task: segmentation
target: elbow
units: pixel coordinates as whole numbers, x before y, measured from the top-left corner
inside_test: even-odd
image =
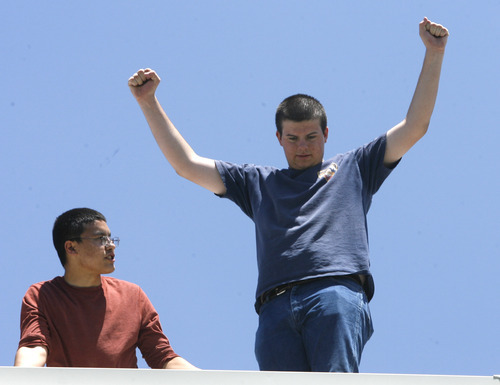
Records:
[[[428,120],[422,124],[421,131],[421,137],[423,137],[427,132],[430,125],[430,120]]]
[[[427,131],[430,125],[430,119],[429,119],[425,121],[424,121],[421,126],[422,134],[422,135],[426,135],[425,134]]]
[[[421,139],[427,132],[430,124],[430,121],[427,121],[420,125],[418,130],[416,130],[416,135],[418,136],[417,140]]]
[[[41,367],[45,366],[47,358],[48,352],[46,346],[35,346],[31,347],[22,347],[16,352],[14,366],[29,367]]]
[[[176,168],[174,169],[177,175],[185,179],[191,180],[190,175],[190,173],[183,168]]]
[[[413,121],[406,119],[406,124],[409,129],[407,131],[410,135],[411,138],[413,142],[417,142],[420,139],[427,133],[430,123],[430,119],[423,120],[417,121]]]

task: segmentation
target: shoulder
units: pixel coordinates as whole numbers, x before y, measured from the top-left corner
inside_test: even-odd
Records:
[[[104,294],[111,305],[109,306],[117,306],[128,309],[127,311],[132,312],[140,308],[147,308],[152,306],[148,296],[140,286],[134,283],[112,277],[102,277],[102,285]]]
[[[266,166],[258,165],[250,163],[239,164],[223,161],[217,160],[215,161],[217,169],[224,171],[239,170],[240,172],[253,173],[267,174],[279,171],[281,171],[275,167],[271,166]]]
[[[357,151],[364,152],[381,152],[379,151],[385,152],[385,150],[387,142],[387,135],[388,134],[384,133],[371,141],[361,146],[357,149]]]
[[[229,162],[220,161],[216,161],[216,166],[227,189],[230,185],[257,185],[273,176],[279,175],[285,171],[271,166],[263,166],[249,163],[245,164],[237,164]]]
[[[38,282],[30,285],[27,291],[27,295],[29,293],[37,293],[41,291],[43,290],[41,289],[51,289],[49,288],[55,289],[60,288],[61,284],[61,281],[64,279],[61,277],[52,278],[54,279]]]
[[[23,306],[27,305],[39,307],[43,304],[52,303],[58,301],[59,298],[64,297],[66,292],[63,281],[63,277],[57,277],[51,280],[43,281],[30,285],[25,294],[23,298]]]
[[[135,284],[135,283],[120,279],[114,277],[104,276],[102,278],[102,284],[105,285],[114,287],[131,288],[136,289],[140,289],[139,285]]]
[[[339,162],[351,159],[355,159],[359,162],[365,159],[379,158],[384,156],[387,142],[385,133],[372,140],[356,148],[336,156]]]
[[[132,294],[142,294],[143,292],[139,285],[134,283],[113,277],[103,276],[102,279],[102,284],[103,288],[105,288],[107,292],[111,291],[123,294],[127,293]]]

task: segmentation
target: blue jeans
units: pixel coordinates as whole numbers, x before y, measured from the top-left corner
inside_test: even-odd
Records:
[[[259,316],[259,326],[256,334],[255,351],[260,370],[269,371],[307,371],[330,372],[357,372],[363,348],[373,333],[371,316],[366,296],[360,284],[350,278],[327,277],[314,281],[297,285],[262,305]]]

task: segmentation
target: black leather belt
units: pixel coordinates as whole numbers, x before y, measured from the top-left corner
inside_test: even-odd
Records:
[[[291,289],[292,287],[326,278],[344,278],[351,279],[363,286],[363,283],[360,276],[357,274],[353,274],[349,275],[335,276],[320,277],[297,281],[281,285],[267,291],[257,298],[254,307],[258,315],[262,305]]]

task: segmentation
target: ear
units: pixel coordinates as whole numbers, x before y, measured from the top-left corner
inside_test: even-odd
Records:
[[[326,144],[327,140],[329,131],[328,127],[326,127],[323,136],[324,134],[324,141]]]
[[[277,129],[276,134],[276,136],[281,146],[282,146],[281,135]]]
[[[73,244],[74,244],[73,241],[67,240],[64,245],[66,254],[70,255],[71,254],[77,254],[77,252],[74,247]]]

